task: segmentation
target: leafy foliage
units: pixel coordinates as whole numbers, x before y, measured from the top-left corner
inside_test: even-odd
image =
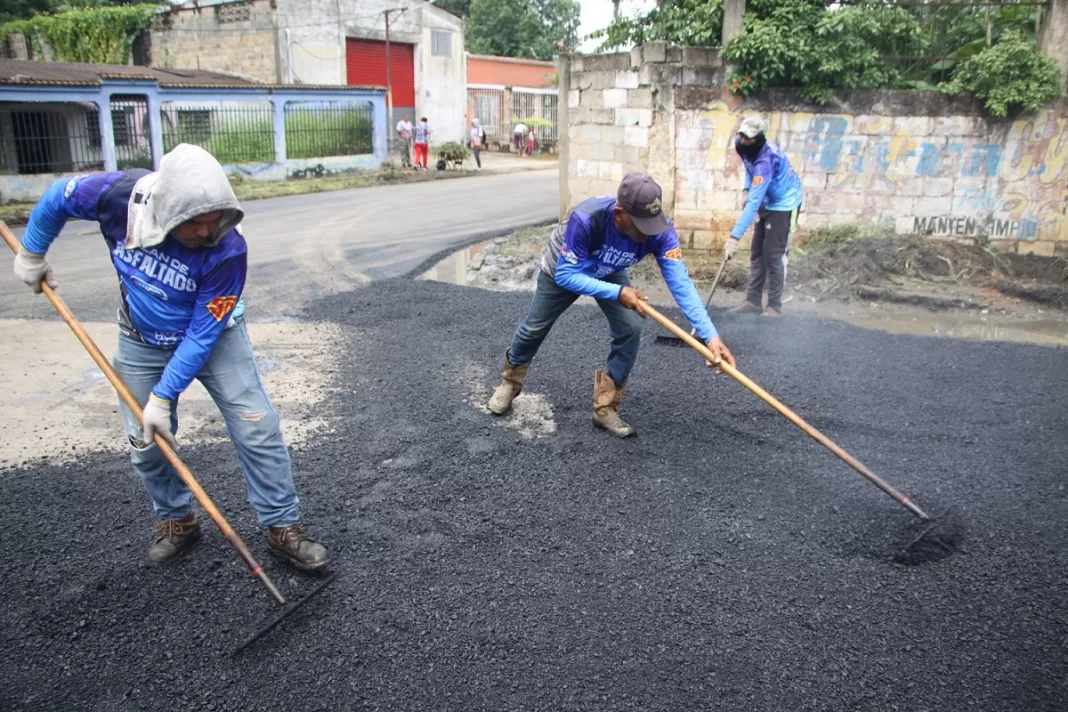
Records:
[[[1018,108],[1028,111],[1035,111],[1048,102],[1060,96],[1060,71],[1056,61],[1039,51],[1032,41],[1020,32],[1010,31],[1003,36],[999,42],[958,65],[950,82],[939,85],[942,91],[949,94],[970,92],[985,103],[986,110],[994,117],[1006,117],[1011,109]]]
[[[922,41],[920,25],[904,10],[890,7],[860,6],[828,11],[821,2],[810,0],[780,0],[766,17],[747,15],[743,32],[734,37],[722,50],[723,59],[739,67],[728,78],[732,92],[745,95],[772,86],[796,86],[802,97],[821,103],[827,103],[835,88],[877,88],[893,85],[901,79],[898,70],[882,59],[884,42],[887,37],[909,37]]]
[[[462,17],[467,17],[470,13],[471,0],[431,0],[433,5],[453,14]]]
[[[156,6],[148,4],[80,9],[55,15],[41,14],[27,19],[0,24],[0,39],[7,41],[14,33],[20,33],[32,41],[36,55],[42,54],[41,38],[48,42],[58,61],[112,64],[127,64],[133,44],[151,25],[155,17]]]
[[[598,50],[605,51],[632,44],[637,45],[656,40],[665,40],[678,46],[718,46],[722,34],[723,12],[723,0],[673,0],[664,2],[662,7],[631,18],[621,17],[606,29],[592,33],[589,37],[603,40]]]
[[[454,163],[461,162],[472,155],[471,151],[465,146],[458,142],[446,142],[437,147],[436,153],[439,159],[446,161],[446,163]]]
[[[466,37],[467,49],[473,53],[549,60],[557,53],[553,43],[560,41],[569,47],[577,46],[580,18],[580,6],[577,0],[470,0]]]

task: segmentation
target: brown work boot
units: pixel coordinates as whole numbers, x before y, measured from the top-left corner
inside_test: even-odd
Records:
[[[147,566],[155,566],[175,558],[196,544],[201,539],[201,531],[198,521],[193,513],[189,513],[185,518],[164,520],[157,524],[157,536],[153,543],[148,550],[145,561]]]
[[[781,310],[773,307],[769,305],[763,311],[762,316],[767,317],[781,317],[782,315]]]
[[[328,563],[328,556],[325,547],[307,536],[304,532],[301,525],[298,523],[287,527],[269,527],[267,536],[269,549],[273,555],[290,563],[300,569],[308,571],[320,569]]]
[[[626,385],[617,388],[612,378],[599,369],[595,372],[594,391],[594,415],[593,420],[595,425],[606,430],[617,437],[624,438],[634,435],[636,431],[620,418],[618,411]]]
[[[730,313],[754,313],[758,314],[761,313],[761,306],[746,300],[740,305],[729,310]]]
[[[496,415],[506,414],[511,408],[512,401],[520,394],[531,362],[514,367],[510,365],[508,357],[509,353],[506,349],[505,360],[505,365],[501,383],[491,397],[487,405],[490,412]]]

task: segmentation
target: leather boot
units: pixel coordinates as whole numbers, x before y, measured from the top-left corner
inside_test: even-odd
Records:
[[[196,544],[201,539],[201,531],[198,521],[193,513],[189,513],[185,518],[181,519],[162,520],[157,526],[157,536],[147,552],[145,562],[149,566],[155,566],[175,558]]]
[[[617,437],[624,438],[634,435],[636,431],[623,421],[620,417],[618,411],[626,387],[626,383],[617,388],[612,378],[599,369],[595,372],[594,389],[594,413],[593,420],[595,425],[606,430]]]
[[[301,570],[319,570],[329,562],[326,548],[306,535],[301,525],[299,523],[286,527],[269,527],[267,536],[269,551],[275,556],[290,563]]]
[[[491,413],[498,415],[506,414],[511,408],[512,401],[520,394],[531,362],[514,367],[509,364],[509,351],[506,349],[504,370],[501,383],[496,389],[489,401],[487,406]]]
[[[751,313],[760,314],[762,311],[761,305],[751,303],[747,300],[740,305],[727,310],[731,313]]]

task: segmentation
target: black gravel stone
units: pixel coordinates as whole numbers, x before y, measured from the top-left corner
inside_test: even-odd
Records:
[[[893,556],[916,524],[910,515],[728,377],[715,377],[694,352],[652,344],[659,327],[650,321],[622,412],[640,436],[615,441],[590,424],[593,374],[608,352],[607,328],[597,307],[578,305],[562,317],[531,368],[526,391],[549,399],[556,433],[529,439],[474,407],[498,379],[502,354],[531,297],[397,279],[320,302],[309,317],[343,325],[345,357],[331,374],[336,391],[324,408],[332,429],[294,455],[306,526],[330,547],[338,580],[301,611],[237,658],[229,653],[276,611],[207,520],[201,544],[173,566],[148,570],[140,564],[151,530],[150,507],[124,457],[89,453],[75,464],[0,471],[0,709],[7,710],[668,710],[1021,710],[1053,712],[1068,709],[1068,502],[1068,411],[1064,399],[1068,352],[1046,348],[897,336],[808,319],[716,319],[743,371],[929,511],[939,514],[951,506],[966,532],[959,554],[915,567],[896,564]],[[311,589],[316,581],[268,560],[231,447],[183,447],[181,453],[289,598]]]

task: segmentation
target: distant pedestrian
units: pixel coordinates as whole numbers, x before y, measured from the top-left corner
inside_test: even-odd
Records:
[[[415,161],[417,170],[421,166],[422,170],[427,171],[429,142],[432,135],[432,131],[428,124],[428,118],[422,117],[420,122],[414,129],[413,135],[415,155]]]
[[[482,149],[486,143],[486,135],[484,129],[481,127],[479,118],[472,119],[472,127],[470,135],[470,146],[473,152],[478,168],[481,168],[480,154]]]
[[[528,128],[524,123],[517,123],[513,130],[514,142],[517,154],[520,158],[524,156],[525,144],[525,138]]]
[[[746,173],[745,188],[748,192],[747,202],[724,246],[725,260],[732,256],[750,225],[754,225],[751,252],[750,279],[746,301],[732,311],[761,313],[762,308],[762,294],[766,283],[768,294],[767,306],[763,310],[763,316],[781,317],[782,299],[785,283],[791,234],[801,207],[803,196],[801,182],[781,148],[766,139],[767,122],[758,117],[748,117],[742,123],[735,142],[736,151],[742,158]]]
[[[396,126],[396,132],[399,139],[402,164],[403,168],[409,168],[413,165],[411,159],[412,143],[411,139],[412,137],[413,126],[409,119],[409,115],[405,114],[402,119]]]
[[[536,137],[536,133],[534,127],[530,127],[528,135],[528,155],[533,155],[535,148]]]

